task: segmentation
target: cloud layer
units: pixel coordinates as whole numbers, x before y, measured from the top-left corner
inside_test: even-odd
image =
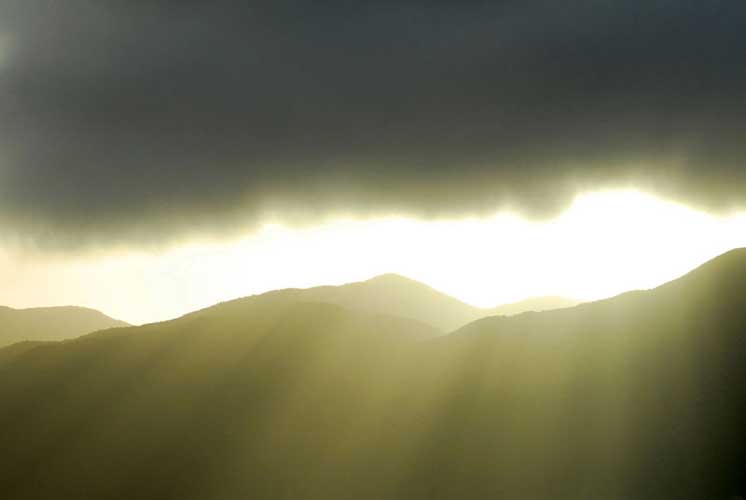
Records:
[[[746,126],[745,3],[730,1],[423,1],[370,2],[290,0],[258,1],[100,1],[6,0],[0,7],[0,215],[4,236],[55,249],[92,245],[159,243],[192,234],[227,234],[269,219],[305,224],[336,215],[404,214],[427,217],[472,215],[509,207],[537,217],[555,213],[578,191],[621,185],[643,188],[710,209],[746,208]]]

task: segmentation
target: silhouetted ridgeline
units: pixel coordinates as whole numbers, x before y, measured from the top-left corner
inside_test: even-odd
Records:
[[[274,291],[269,293],[310,302],[321,302],[335,304],[352,310],[400,316],[429,324],[445,333],[465,325],[480,318],[495,315],[512,315],[524,312],[564,308],[577,305],[580,301],[559,297],[538,297],[515,303],[498,306],[494,308],[479,308],[469,305],[419,282],[394,274],[385,274],[366,281],[337,286],[324,286],[305,289],[290,289]],[[252,298],[239,299],[238,303]]]
[[[62,340],[81,336],[101,329],[131,326],[126,323],[113,319],[96,310],[78,307],[57,307],[22,309],[16,309],[0,306],[0,347],[23,341],[39,341]]]
[[[0,498],[193,499],[508,499],[727,499],[746,490],[742,477],[746,459],[746,279],[746,251],[738,249],[665,286],[567,309],[479,320],[444,338],[423,322],[316,302],[301,302],[282,292],[226,303],[166,323],[106,332],[67,342],[26,346],[11,356],[0,355]]]

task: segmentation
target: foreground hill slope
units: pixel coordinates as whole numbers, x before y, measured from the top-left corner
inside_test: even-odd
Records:
[[[110,328],[130,326],[127,323],[113,319],[96,310],[78,307],[58,307],[23,309],[14,309],[7,307],[0,307],[0,347],[23,341],[40,341],[61,340],[81,336],[99,330]]]
[[[429,340],[433,329],[419,322],[330,305],[289,300],[281,292],[227,303],[165,323],[105,332],[62,343],[14,346],[15,355],[0,358],[0,498],[36,498],[159,499],[485,499],[725,499],[746,493],[741,471],[746,460],[746,368],[746,250],[733,251],[660,288],[562,310],[482,319],[450,335]]]
[[[483,495],[496,495],[507,484],[527,498],[568,490],[566,498],[726,498],[746,491],[741,472],[746,461],[746,320],[746,248],[722,255],[681,278],[653,290],[626,293],[615,298],[561,310],[478,320],[439,342],[433,364],[458,382],[450,396],[449,413],[429,439],[427,478],[444,463],[460,463],[458,470],[437,478],[438,487],[479,483]],[[504,466],[497,467],[483,457],[499,457]]]
[[[0,449],[0,498],[244,498],[246,484],[250,486],[250,498],[286,498],[298,480],[329,461],[336,462],[368,440],[358,431],[384,423],[373,419],[388,410],[389,389],[401,385],[386,369],[411,359],[421,340],[437,334],[428,326],[411,320],[349,311],[333,305],[290,301],[279,295],[266,295],[245,302],[224,304],[165,323],[105,331],[63,343],[32,345],[1,361],[3,350],[20,350],[17,345],[0,351]]]

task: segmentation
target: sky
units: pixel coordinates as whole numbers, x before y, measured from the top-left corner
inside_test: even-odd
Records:
[[[558,291],[591,297],[622,288],[614,280],[582,290],[491,270],[492,288],[452,277],[469,253],[442,254],[441,273],[382,258],[339,258],[326,274],[268,257],[269,253],[303,261],[301,248],[313,246],[336,227],[332,241],[393,239],[391,226],[411,224],[408,234],[431,233],[435,247],[460,238],[493,238],[494,217],[512,218],[527,228],[551,228],[596,193],[606,193],[634,220],[668,221],[666,207],[676,206],[703,224],[702,234],[681,230],[682,251],[691,265],[739,238],[733,222],[746,210],[746,66],[745,3],[737,1],[638,0],[616,1],[385,1],[376,2],[287,0],[257,1],[0,0],[0,304],[99,303],[135,322],[165,317],[208,301],[290,282],[307,283],[363,278],[378,270],[403,272],[478,304]],[[268,276],[238,287],[203,277],[219,271],[209,265],[179,264],[181,256],[205,250],[207,256],[229,252],[236,266],[261,267]],[[519,237],[501,240],[500,249],[532,256],[535,270],[554,260]],[[159,301],[168,289],[167,282],[189,296],[161,306],[123,307],[146,296]],[[551,240],[587,249],[585,232]],[[707,252],[699,248],[715,226],[718,236]],[[654,268],[630,286],[660,278]],[[666,225],[645,230],[667,235]],[[292,280],[280,270],[298,268]],[[96,275],[104,284],[86,285]],[[483,270],[489,259],[473,264]]]
[[[165,320],[224,301],[276,289],[344,284],[392,272],[418,280],[475,306],[486,307],[515,302],[530,297],[555,295],[587,301],[609,297],[629,290],[651,288],[681,276],[702,263],[735,247],[746,247],[746,212],[718,217],[632,189],[593,192],[577,197],[566,211],[544,222],[501,211],[489,217],[429,220],[400,217],[376,218],[341,218],[327,223],[299,228],[271,223],[240,238],[195,240],[157,251],[136,249],[70,255],[39,252],[0,253],[0,270],[6,278],[0,284],[0,303],[20,308],[38,305],[85,305],[135,324]]]

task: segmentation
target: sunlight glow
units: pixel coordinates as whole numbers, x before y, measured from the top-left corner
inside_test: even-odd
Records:
[[[365,279],[388,272],[399,273],[425,283],[472,304],[487,307],[542,295],[557,295],[585,300],[600,299],[629,290],[655,287],[732,248],[746,245],[746,216],[717,217],[633,190],[592,192],[578,197],[565,213],[549,221],[532,221],[504,212],[490,218],[427,221],[405,218],[387,218],[371,220],[342,219],[317,227],[300,229],[271,224],[238,241],[203,244],[187,244],[160,254],[131,253],[76,260],[38,261],[27,257],[25,267],[16,263],[6,276],[22,276],[25,283],[49,283],[42,300],[45,304],[70,303],[90,306],[135,323],[169,318],[222,301],[279,288],[337,284]],[[18,306],[39,305],[38,286],[26,290],[18,277],[13,285],[0,286],[0,303]]]

